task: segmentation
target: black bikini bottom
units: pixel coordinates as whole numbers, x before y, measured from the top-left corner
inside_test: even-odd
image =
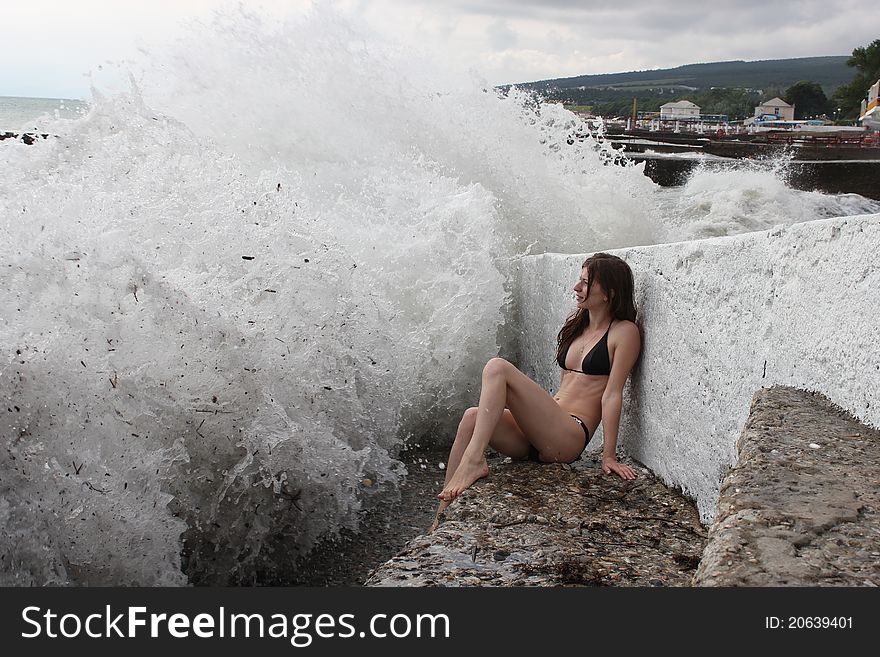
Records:
[[[585,450],[591,438],[588,427],[582,419],[574,415],[570,416],[579,424],[580,424],[585,434],[584,448],[582,449],[581,453]],[[539,458],[539,451],[534,446],[530,444],[527,460],[542,463]],[[572,460],[577,460],[579,456]]]

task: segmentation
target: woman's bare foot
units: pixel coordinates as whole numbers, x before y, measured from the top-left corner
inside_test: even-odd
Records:
[[[438,498],[447,502],[451,501],[478,480],[489,475],[489,468],[484,456],[482,454],[478,462],[469,461],[466,457],[462,459],[455,471],[453,476],[438,496]]]

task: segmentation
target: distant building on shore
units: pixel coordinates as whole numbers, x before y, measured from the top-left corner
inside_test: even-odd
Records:
[[[880,130],[880,79],[869,88],[867,97],[862,101],[860,111],[859,119],[866,128],[870,128],[874,130]]]
[[[788,121],[793,121],[795,106],[791,105],[778,97],[772,99],[767,101],[756,107],[754,117],[757,118],[773,115],[779,120]]]
[[[690,101],[684,100],[666,103],[660,107],[660,121],[670,121],[686,119],[700,119],[700,107]]]

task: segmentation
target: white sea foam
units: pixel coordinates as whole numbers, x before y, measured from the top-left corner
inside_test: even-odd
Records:
[[[0,581],[7,583],[167,584],[289,581],[296,557],[344,526],[354,528],[363,507],[392,494],[404,469],[394,457],[408,436],[448,436],[464,406],[474,403],[484,360],[509,348],[507,273],[511,259],[526,251],[581,252],[754,227],[742,200],[719,201],[727,185],[693,179],[677,201],[645,178],[640,166],[610,166],[614,154],[601,138],[571,139],[587,128],[574,115],[515,91],[502,97],[471,76],[454,74],[322,11],[278,26],[238,12],[194,31],[184,48],[149,55],[130,92],[104,96],[96,91],[87,116],[74,122],[45,118],[41,126],[58,137],[29,146],[10,141],[0,144],[0,310],[0,339],[7,349],[0,367],[0,385],[7,403],[2,428],[8,459],[0,483]],[[808,217],[801,196],[776,183],[756,193],[793,199],[777,203],[774,223]]]
[[[829,195],[824,193],[795,190],[787,185],[787,178],[793,167],[799,166],[790,153],[784,153],[772,158],[726,162],[721,166],[712,161],[702,162],[692,173],[683,187],[663,190],[654,190],[668,241],[697,239],[770,229],[775,226],[838,216],[849,216],[880,211],[880,203],[856,194]]]

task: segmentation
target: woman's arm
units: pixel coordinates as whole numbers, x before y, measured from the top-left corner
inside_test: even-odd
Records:
[[[603,471],[607,474],[613,471],[625,479],[634,479],[636,474],[627,466],[617,463],[616,452],[624,385],[640,353],[641,343],[638,327],[632,321],[620,324],[616,337],[618,343],[615,349],[614,360],[608,382],[602,397],[602,421],[604,438],[603,451]]]

